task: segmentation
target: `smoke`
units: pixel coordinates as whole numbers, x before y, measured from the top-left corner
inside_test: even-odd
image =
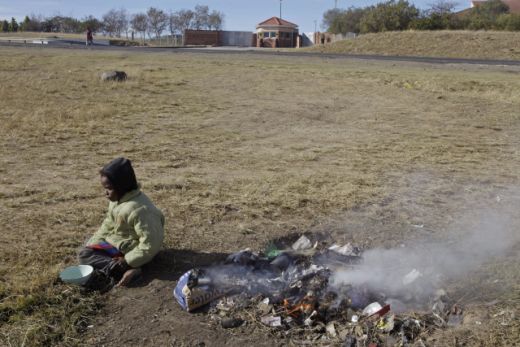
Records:
[[[458,228],[449,233],[444,241],[421,240],[412,245],[389,249],[373,249],[363,252],[363,262],[351,268],[338,270],[333,273],[329,282],[332,289],[337,289],[347,284],[354,286],[364,286],[374,292],[381,292],[397,298],[418,301],[430,296],[447,281],[475,270],[495,256],[500,256],[520,240],[520,236],[508,214],[496,212],[474,213],[477,217],[462,219],[459,224],[468,230]]]
[[[274,298],[281,297],[306,295],[310,290],[323,300],[331,291],[336,295],[335,304],[340,305],[344,299],[351,299],[352,307],[362,308],[372,301],[384,300],[388,303],[392,302],[392,311],[399,312],[423,308],[430,304],[438,289],[447,287],[451,280],[457,280],[470,274],[486,263],[507,255],[508,250],[516,246],[520,240],[519,219],[516,213],[519,205],[512,199],[507,204],[495,205],[487,209],[467,208],[473,212],[463,217],[459,218],[448,228],[402,246],[388,249],[376,248],[366,250],[362,253],[361,262],[356,261],[350,262],[338,257],[333,251],[319,250],[314,256],[306,255],[303,261],[290,252],[282,258],[278,258],[272,263],[246,250],[229,256],[227,264],[205,268],[201,283],[208,282],[220,288],[229,288],[250,295],[263,294]]]

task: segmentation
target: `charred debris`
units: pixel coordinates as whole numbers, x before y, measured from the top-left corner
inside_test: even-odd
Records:
[[[394,281],[400,281],[400,286],[388,291],[372,287],[370,283],[353,285],[348,283],[348,277],[340,283],[334,280],[335,274],[355,269],[363,263],[363,250],[350,244],[342,245],[324,245],[302,235],[295,243],[281,247],[270,246],[260,254],[247,249],[230,255],[224,263],[204,268],[190,270],[180,278],[174,292],[175,298],[186,311],[199,311],[208,314],[214,324],[218,324],[227,329],[237,328],[264,329],[279,338],[288,340],[295,345],[310,344],[314,345],[367,346],[426,346],[428,336],[435,330],[460,324],[462,317],[462,309],[452,302],[445,291],[440,289],[418,270],[414,268]]]

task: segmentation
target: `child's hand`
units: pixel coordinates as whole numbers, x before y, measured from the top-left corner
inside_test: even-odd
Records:
[[[116,286],[119,287],[123,286],[127,286],[133,280],[140,275],[141,275],[142,272],[140,268],[133,268],[128,270],[124,273],[124,274],[122,278]]]
[[[128,269],[129,271],[130,267],[127,263],[124,257],[116,257],[112,259],[111,266],[111,273],[124,274]]]
[[[118,266],[125,270],[129,267],[124,257],[116,257],[118,258],[114,258],[114,260],[117,265]]]

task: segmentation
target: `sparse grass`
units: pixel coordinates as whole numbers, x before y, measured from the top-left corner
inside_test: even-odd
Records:
[[[402,32],[389,32],[361,35],[356,38],[346,40],[323,46],[317,46],[307,50],[331,53],[370,54],[381,55],[404,56],[440,57],[459,58],[488,59],[520,60],[520,32],[466,31],[406,31]]]
[[[20,39],[27,38],[46,38],[50,39],[54,38],[69,39],[86,39],[86,33],[63,33],[41,32],[16,32],[14,33],[10,32],[6,33],[0,32],[0,39],[5,38],[16,38]],[[95,34],[94,39],[98,38],[99,39],[109,39],[109,36],[105,36],[101,34]]]
[[[260,247],[272,239],[293,232],[323,228],[337,237],[367,245],[393,245],[419,236],[411,224],[420,222],[433,227],[440,235],[477,197],[492,201],[499,193],[507,203],[509,187],[518,185],[520,156],[520,84],[518,68],[441,67],[413,64],[402,66],[387,63],[256,56],[130,53],[3,48],[0,54],[0,181],[0,345],[80,345],[76,339],[102,298],[80,296],[75,289],[54,282],[60,269],[75,262],[76,250],[99,225],[107,204],[97,180],[97,168],[120,154],[132,159],[143,188],[166,214],[166,247],[199,251],[228,252],[247,247]],[[101,72],[112,69],[125,70],[130,78],[124,83],[103,83],[98,79]],[[511,273],[518,272],[518,255],[505,264],[514,268],[502,275],[517,296],[518,288]],[[497,346],[505,341],[501,334],[483,327]],[[510,302],[518,310],[518,296]],[[506,331],[518,335],[518,328]],[[483,337],[479,343],[491,346]]]

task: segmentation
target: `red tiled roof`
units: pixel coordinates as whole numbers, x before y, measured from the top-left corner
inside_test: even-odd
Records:
[[[295,24],[285,20],[278,17],[272,17],[258,24],[257,26],[287,26],[296,28],[299,26]]]

